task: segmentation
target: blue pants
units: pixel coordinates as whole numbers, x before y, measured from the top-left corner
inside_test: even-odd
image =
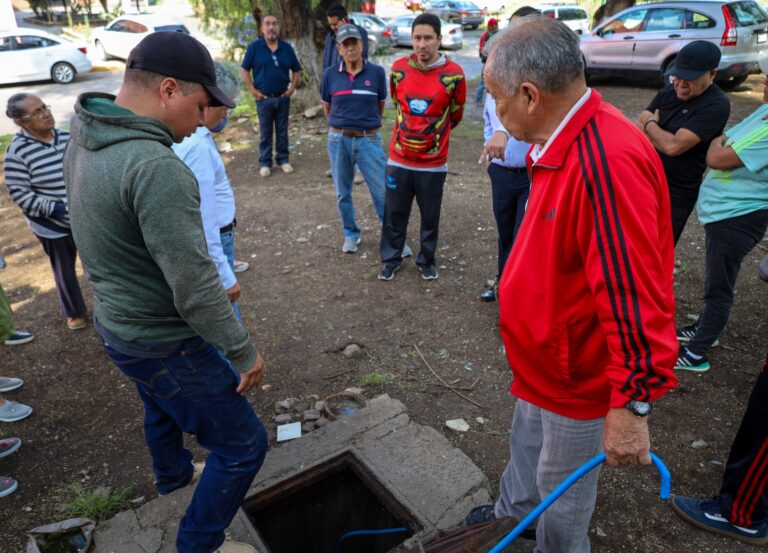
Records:
[[[373,135],[358,137],[349,137],[337,132],[329,131],[327,147],[337,196],[337,204],[342,222],[342,232],[345,237],[360,237],[360,229],[356,224],[352,193],[355,164],[359,166],[370,192],[376,213],[380,220],[384,219],[385,190],[384,185],[386,159],[382,147],[381,135],[377,133]]]
[[[223,251],[228,261],[229,265],[234,274],[235,246],[235,227],[231,230],[220,234],[220,238]],[[232,305],[234,313],[239,322],[242,323],[242,320],[238,305],[238,302],[232,302]]]
[[[278,166],[289,163],[288,140],[288,130],[290,106],[290,97],[269,97],[256,102],[257,113],[259,120],[260,142],[259,146],[260,152],[259,163],[260,167],[272,167],[273,139],[273,130],[275,138],[276,162]]]
[[[124,355],[105,345],[106,351],[113,362],[136,386],[145,408],[145,438],[152,457],[157,492],[167,494],[188,484],[193,474],[192,453],[183,447],[183,432],[193,434],[200,445],[209,451],[204,472],[185,515],[180,522],[176,545],[179,553],[210,553],[219,547],[225,539],[224,530],[230,525],[265,457],[268,441],[264,428],[246,398],[235,392],[240,377],[216,349],[200,337],[188,339],[173,355],[159,359],[137,358]]]
[[[523,218],[530,189],[530,183],[527,171],[517,172],[492,163],[488,167],[487,171],[491,179],[492,191],[492,205],[498,233],[498,268],[497,277],[500,278]]]

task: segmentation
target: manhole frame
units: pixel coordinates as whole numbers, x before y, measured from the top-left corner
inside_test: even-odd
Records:
[[[240,509],[240,519],[251,535],[252,543],[260,553],[272,553],[271,549],[263,539],[258,529],[245,512],[258,502],[260,508],[265,508],[281,499],[287,494],[295,493],[304,487],[309,486],[346,468],[350,468],[366,487],[371,491],[378,501],[411,530],[413,536],[418,536],[425,530],[425,526],[413,509],[409,508],[399,494],[384,483],[376,470],[369,466],[354,447],[346,447],[300,470],[294,470],[288,475],[271,484],[263,482],[260,490],[248,495],[243,502]]]

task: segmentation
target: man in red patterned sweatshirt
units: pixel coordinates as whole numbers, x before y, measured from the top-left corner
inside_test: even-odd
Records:
[[[412,25],[413,55],[397,60],[392,66],[390,78],[390,94],[396,113],[387,165],[385,211],[380,248],[383,266],[378,276],[379,280],[392,280],[402,262],[407,226],[414,197],[421,213],[420,248],[416,261],[423,279],[432,280],[438,277],[435,261],[443,187],[446,177],[450,131],[461,122],[466,95],[466,84],[462,68],[438,51],[441,38],[441,23],[437,15],[424,13],[416,17]]]
[[[574,470],[604,449],[609,465],[651,464],[648,422],[653,403],[677,384],[672,368],[678,352],[674,323],[673,245],[668,192],[661,162],[651,143],[616,109],[602,101],[599,93],[586,87],[578,37],[558,20],[536,15],[517,20],[495,38],[485,69],[485,85],[496,100],[498,117],[513,138],[533,144],[526,160],[532,184],[527,209],[499,286],[500,328],[514,380],[510,391],[518,398],[510,432],[510,460],[500,481],[500,496],[495,506],[478,507],[467,516],[467,524],[509,515],[520,520]],[[596,498],[598,471],[594,470],[577,482],[538,519],[535,553],[587,553],[590,547],[587,533]]]

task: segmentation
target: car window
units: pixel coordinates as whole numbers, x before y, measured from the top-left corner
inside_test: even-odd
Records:
[[[587,15],[585,11],[577,8],[559,8],[558,13],[558,18],[562,21],[573,21],[578,20],[587,19]]]
[[[686,13],[686,28],[691,29],[702,29],[714,27],[716,26],[716,21],[703,14],[687,10]]]
[[[109,28],[108,30],[110,31],[121,32],[127,32],[127,30],[124,24],[125,22],[121,20],[121,21],[114,22]]]
[[[158,32],[159,31],[176,31],[185,34],[189,35],[190,33],[188,29],[184,25],[174,24],[170,24],[168,25],[159,25],[154,27],[154,31]],[[140,32],[145,32],[144,30]]]
[[[666,31],[683,29],[685,21],[685,10],[674,8],[660,8],[651,10],[644,29],[645,32],[658,31]]]
[[[0,37],[0,52],[9,51],[10,51],[11,47],[11,37]]]
[[[124,23],[125,30],[128,32],[137,34],[141,33],[145,33],[149,30],[146,26],[138,22],[130,20],[125,20]]]
[[[395,20],[395,26],[399,27],[403,27],[410,26],[413,20],[413,18],[402,18]]]
[[[738,26],[749,26],[764,23],[768,20],[768,14],[762,6],[755,2],[751,1],[742,1],[728,4],[729,10],[733,16]]]
[[[14,49],[19,50],[35,49],[54,45],[57,43],[52,40],[42,37],[27,35],[15,37],[15,45]]]
[[[386,26],[386,23],[381,19],[375,16],[368,16],[367,18],[373,22],[374,23],[382,27]]]
[[[643,26],[643,22],[647,13],[648,9],[641,9],[631,11],[611,21],[602,28],[602,35],[631,33],[641,31]]]
[[[542,14],[547,16],[551,18],[555,18],[555,10],[553,9],[546,9],[542,11]]]

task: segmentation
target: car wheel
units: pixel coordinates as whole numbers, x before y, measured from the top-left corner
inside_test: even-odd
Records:
[[[737,87],[742,84],[747,80],[747,76],[742,76],[738,77],[731,77],[733,78],[717,81],[715,82],[721,89],[726,90],[731,90]]]
[[[369,54],[373,54],[378,50],[378,46],[377,42],[375,38],[369,35],[368,40]]]
[[[73,66],[66,62],[59,62],[54,64],[51,70],[51,76],[54,81],[60,84],[68,84],[72,82],[76,76],[76,72]]]
[[[676,63],[676,57],[669,60],[662,66],[660,76],[660,85],[663,87],[670,84],[670,78],[665,75],[668,71],[675,67]]]
[[[101,42],[97,40],[94,45],[100,59],[104,61],[109,61],[110,57],[106,50]]]

